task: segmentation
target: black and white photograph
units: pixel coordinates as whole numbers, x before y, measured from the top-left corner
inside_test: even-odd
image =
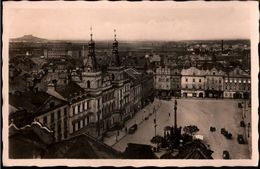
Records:
[[[62,165],[73,166],[222,166],[241,166],[257,165],[259,156],[258,147],[258,84],[259,58],[257,48],[259,39],[258,26],[258,2],[252,2],[158,2],[99,2],[4,2],[3,7],[3,75],[3,106],[2,111],[3,131],[3,163],[7,166],[58,166]]]

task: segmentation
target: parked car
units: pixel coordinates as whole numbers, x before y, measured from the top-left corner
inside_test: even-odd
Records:
[[[225,128],[221,128],[221,134],[222,134],[228,139],[232,139],[232,133],[229,133]]]
[[[223,159],[230,159],[230,156],[228,151],[226,150],[224,150],[223,153]]]
[[[227,132],[225,128],[221,128],[221,134],[225,134]]]
[[[227,133],[224,134],[224,136],[228,139],[232,139],[232,134],[227,132]]]
[[[131,126],[128,131],[129,134],[133,134],[137,129],[137,124],[135,124]]]
[[[245,122],[244,121],[240,121],[240,127],[245,127]]]
[[[239,134],[238,133],[237,140],[239,144],[245,144],[245,141],[243,135]]]
[[[216,131],[216,128],[211,126],[210,129],[211,133],[212,132]]]

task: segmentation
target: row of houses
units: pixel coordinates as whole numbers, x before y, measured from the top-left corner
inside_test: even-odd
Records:
[[[59,83],[59,76],[48,76],[56,72],[56,70],[51,71],[47,71],[41,83],[47,84],[46,88],[35,85],[28,85],[31,90],[20,92],[9,93],[9,118],[12,123],[19,127],[25,126],[35,120],[52,131],[56,141],[58,141],[69,138],[82,133],[87,133],[96,138],[101,138],[108,130],[117,130],[123,127],[126,120],[130,118],[140,109],[153,99],[153,75],[138,71],[132,68],[127,68],[121,65],[121,61],[118,54],[118,43],[115,37],[113,44],[112,56],[108,67],[106,71],[102,71],[96,60],[95,51],[95,43],[92,39],[91,33],[91,39],[88,45],[88,53],[83,62],[83,71],[76,71],[67,72],[66,81]]]
[[[203,97],[226,98],[240,98],[249,99],[251,91],[251,79],[249,73],[237,67],[232,70],[227,72],[214,68],[206,70],[201,70],[195,67],[191,67],[187,69],[180,70],[165,66],[166,67],[158,67],[155,74],[154,85],[158,95],[164,96],[169,95],[180,97]]]

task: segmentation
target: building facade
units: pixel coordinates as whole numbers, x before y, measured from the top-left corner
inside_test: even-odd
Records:
[[[218,98],[223,98],[223,92],[224,88],[223,83],[225,74],[226,73],[221,70],[217,70],[216,68],[212,68],[212,69],[206,71],[205,74],[205,97],[208,97],[213,98],[211,97]]]
[[[194,67],[191,67],[187,69],[183,69],[181,72],[181,88],[182,88],[181,92],[181,96],[184,97],[205,97],[205,72],[204,70],[200,70]]]
[[[243,98],[246,99],[250,99],[251,97],[251,81],[250,74],[246,72],[238,67],[235,68],[235,69],[229,72],[228,72],[224,78],[224,98],[230,98],[239,99]]]
[[[154,85],[156,90],[157,95],[164,96],[162,97],[166,96],[170,96],[171,94],[171,71],[170,67],[164,66],[166,67],[161,67],[161,66],[157,68],[156,67],[155,80],[154,79],[155,83]]]

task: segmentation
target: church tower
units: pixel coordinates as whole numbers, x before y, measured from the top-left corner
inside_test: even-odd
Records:
[[[129,92],[130,88],[130,82],[125,76],[125,68],[121,63],[118,50],[118,42],[116,38],[116,30],[114,30],[114,39],[112,47],[112,55],[108,69],[108,72],[111,78],[112,82],[112,84],[115,90],[114,94],[115,100],[115,108],[112,122],[120,122],[124,120],[126,116],[127,113],[130,112],[130,108],[125,108],[130,104],[126,104],[126,102],[125,98],[128,97]]]
[[[112,51],[111,66],[115,66],[118,67],[122,64],[121,63],[118,52],[118,41],[116,39],[116,30],[114,30],[114,39],[112,47],[113,47],[112,50]]]
[[[88,44],[88,54],[86,58],[84,59],[83,64],[84,68],[82,72],[82,81],[76,83],[81,87],[88,93],[91,98],[90,105],[91,109],[84,112],[87,114],[91,111],[93,113],[92,122],[94,122],[96,126],[96,132],[99,137],[100,131],[101,133],[100,125],[100,121],[102,121],[102,73],[100,69],[96,60],[95,51],[95,43],[93,40],[92,28],[90,28],[90,40]]]

